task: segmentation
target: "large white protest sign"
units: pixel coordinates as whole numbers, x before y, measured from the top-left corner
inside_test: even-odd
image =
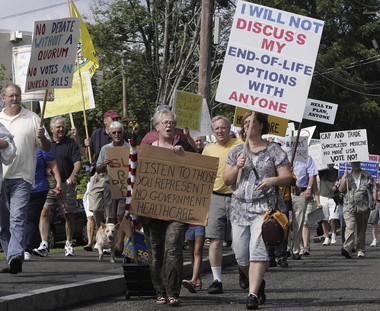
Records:
[[[31,52],[31,45],[27,45],[23,46],[16,46],[12,48],[12,67],[13,79],[14,83],[20,86],[21,90],[25,90],[25,86],[28,66],[29,64]],[[45,92],[43,91],[38,91],[34,92],[22,93],[22,101],[43,100]]]
[[[80,18],[64,18],[66,19],[39,21],[35,22],[31,56],[28,68],[26,81],[25,92],[58,88],[70,88],[72,84],[80,25]]]
[[[312,99],[308,99],[307,102],[305,109],[303,118],[309,120],[311,120],[324,123],[333,124],[334,124],[336,114],[338,106],[338,105],[333,103]]]
[[[301,121],[306,103],[324,23],[323,21],[243,1],[238,1],[228,45],[215,100],[228,104],[273,115],[290,120]]]
[[[304,162],[307,160],[308,156],[308,137],[304,136],[302,138],[302,135],[299,139],[295,154],[294,161],[300,161]],[[296,141],[297,137],[293,136],[294,137],[287,137],[283,138],[284,142],[282,146],[283,150],[287,153],[289,160],[291,160],[293,152],[294,149],[296,145]]]
[[[312,127],[303,128],[301,129],[300,136],[307,136],[308,138],[308,144],[310,145],[311,140],[316,128],[316,126],[310,126]],[[298,130],[294,132],[296,134],[294,134],[295,136],[298,135]]]
[[[321,144],[322,150],[322,161],[325,163],[338,163],[345,162],[368,161],[368,143],[366,129],[357,130],[341,131],[320,133]]]

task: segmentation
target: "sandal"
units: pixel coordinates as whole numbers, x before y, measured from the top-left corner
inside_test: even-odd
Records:
[[[196,291],[198,291],[202,290],[202,283],[197,283],[193,286],[195,286]]]
[[[157,296],[156,303],[158,305],[162,305],[167,304],[167,299],[165,297],[159,296],[158,298]]]
[[[183,280],[182,283],[183,287],[184,287],[191,293],[196,293],[196,288],[193,282],[192,282],[188,280]]]
[[[175,306],[179,306],[180,302],[178,299],[178,298],[171,296],[167,298],[168,303],[169,305],[174,307]]]

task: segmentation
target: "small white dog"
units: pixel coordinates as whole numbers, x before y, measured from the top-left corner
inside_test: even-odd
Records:
[[[99,257],[98,261],[103,261],[103,250],[106,249],[111,249],[110,262],[110,263],[114,263],[115,261],[115,250],[117,239],[117,231],[119,227],[119,224],[107,223],[108,224],[101,223],[100,229],[99,227],[96,234],[96,242],[99,255]]]

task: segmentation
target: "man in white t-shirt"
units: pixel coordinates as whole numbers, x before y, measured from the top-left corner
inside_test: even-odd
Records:
[[[3,109],[0,113],[0,121],[14,137],[14,141],[17,148],[17,154],[12,164],[3,167],[4,175],[4,179],[0,202],[0,241],[9,265],[0,270],[1,273],[9,273],[16,274],[22,271],[22,266],[24,255],[26,211],[30,193],[34,179],[36,163],[36,150],[39,145],[43,151],[50,151],[50,141],[45,134],[45,129],[40,126],[40,118],[34,113],[26,109],[21,106],[21,90],[19,86],[14,84],[7,84],[4,88],[2,94],[2,99],[5,105]]]

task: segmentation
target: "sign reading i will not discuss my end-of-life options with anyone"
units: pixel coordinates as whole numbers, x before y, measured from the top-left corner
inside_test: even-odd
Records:
[[[308,99],[307,102],[305,109],[303,118],[309,120],[311,120],[324,123],[333,124],[334,124],[336,114],[338,106],[337,104],[312,99]]]
[[[142,144],[136,173],[132,199],[130,213],[147,217],[166,220],[176,220],[191,224],[206,225],[213,187],[216,176],[219,160],[218,158],[187,152],[183,155],[176,154],[170,149]]]
[[[368,145],[367,134],[365,129],[358,130],[354,130],[320,133],[321,144],[322,154],[322,161],[327,164],[332,163],[350,162],[361,161],[368,161]]]
[[[323,21],[243,1],[238,1],[228,45],[215,100],[225,103],[296,121],[301,121],[306,103],[324,24]]]
[[[25,88],[25,92],[61,88],[71,88],[74,71],[80,25],[80,18],[64,18],[66,19],[38,21],[35,22],[32,46],[31,56],[28,68]]]

